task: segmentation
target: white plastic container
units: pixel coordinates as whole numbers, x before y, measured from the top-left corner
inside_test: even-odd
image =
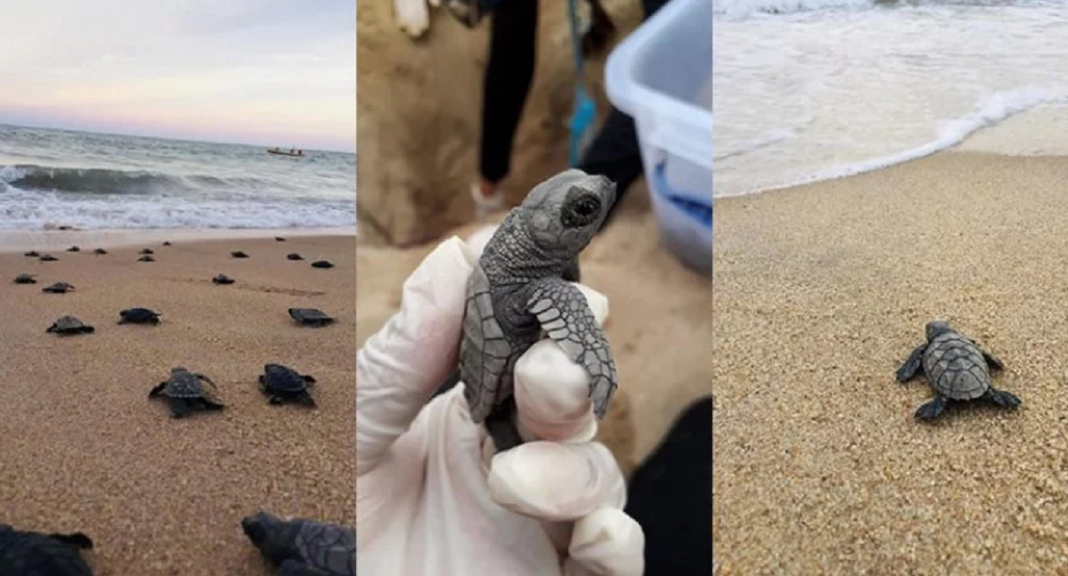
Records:
[[[706,275],[712,275],[712,195],[713,121],[711,97],[713,0],[670,0],[617,46],[609,56],[606,68],[606,90],[609,100],[620,110],[635,120],[652,207],[659,219],[662,242],[686,265]]]

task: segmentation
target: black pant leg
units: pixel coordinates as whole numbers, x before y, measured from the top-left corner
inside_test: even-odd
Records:
[[[491,182],[499,182],[509,173],[514,138],[535,71],[538,0],[507,0],[495,8],[491,14],[491,34],[488,63],[484,77],[480,153],[480,170],[482,177]]]

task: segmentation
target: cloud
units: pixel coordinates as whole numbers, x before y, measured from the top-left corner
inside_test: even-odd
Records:
[[[355,2],[351,0],[245,0],[226,2],[199,0],[157,0],[150,2],[127,0],[37,0],[5,6],[5,32],[0,39],[0,122],[24,122],[56,119],[50,126],[77,117],[79,129],[114,130],[118,127],[156,135],[272,144],[279,140],[309,147],[326,146],[351,150],[355,148]]]

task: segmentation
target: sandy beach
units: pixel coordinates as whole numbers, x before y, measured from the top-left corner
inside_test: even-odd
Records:
[[[615,359],[620,380],[617,395],[599,430],[599,438],[613,451],[626,474],[653,449],[676,417],[692,400],[709,393],[711,364],[707,361],[711,326],[711,280],[687,269],[658,243],[657,222],[649,208],[645,186],[639,182],[629,194],[612,223],[582,252],[583,282],[609,297],[610,314],[605,328]],[[361,244],[357,254],[358,276],[357,342],[360,346],[399,308],[401,284],[437,243],[410,249]],[[452,231],[463,239],[479,227],[471,225]]]
[[[1068,563],[1068,317],[1064,312],[1068,288],[1068,215],[1064,199],[1068,157],[1014,157],[971,152],[949,152],[854,177],[717,202],[714,259],[714,549],[718,575],[807,574],[1063,574]],[[922,342],[925,322],[944,318],[1006,363],[994,384],[1020,396],[1024,403],[1013,413],[982,402],[950,406],[942,418],[931,424],[915,421],[912,413],[933,395],[923,379],[897,385],[893,375],[912,349]]]
[[[42,262],[11,251],[0,255],[0,521],[19,527],[46,532],[85,531],[95,542],[95,550],[84,554],[97,575],[263,575],[268,566],[240,529],[241,518],[259,511],[355,525],[354,460],[355,268],[353,235],[292,235],[285,241],[243,238],[198,241],[175,237],[167,248],[157,235],[148,235],[142,244],[104,244],[110,254],[97,256],[90,232],[44,232],[39,239],[59,261]],[[163,401],[150,401],[146,394],[178,364],[206,374],[218,384],[225,411],[172,419]],[[293,405],[269,406],[256,380],[267,362],[278,362],[316,378],[316,410]],[[338,319],[336,324],[320,329],[298,327],[285,312],[288,307],[317,307]],[[94,334],[61,338],[44,331],[57,317],[71,313],[97,329]],[[159,326],[117,325],[121,308],[146,306],[163,314]],[[41,288],[59,280],[75,285],[74,293],[43,294]],[[19,273],[37,274],[36,285],[17,285],[11,281]],[[235,278],[233,286],[215,286],[210,279],[220,272]],[[136,262],[142,247],[154,249],[156,263]],[[309,267],[317,259],[331,260],[337,267],[326,270]],[[244,250],[251,258],[232,259],[230,250]],[[66,253],[65,248],[80,241],[81,253]],[[305,261],[287,261],[290,251],[300,253]]]

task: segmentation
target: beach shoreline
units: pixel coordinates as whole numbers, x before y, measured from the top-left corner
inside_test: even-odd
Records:
[[[1068,293],[1068,211],[1063,208],[1068,156],[1020,156],[953,150],[856,176],[715,201],[713,338],[714,424],[713,540],[718,574],[897,574],[902,573],[1033,574],[1058,572],[1068,558],[1068,474],[1068,392],[1068,330],[1064,302]],[[952,406],[934,423],[917,422],[912,413],[933,394],[922,378],[904,385],[894,382],[894,372],[924,337],[924,323],[942,318],[1003,360],[1007,369],[995,375],[995,386],[1019,395],[1024,403],[1014,412],[979,402]]]

